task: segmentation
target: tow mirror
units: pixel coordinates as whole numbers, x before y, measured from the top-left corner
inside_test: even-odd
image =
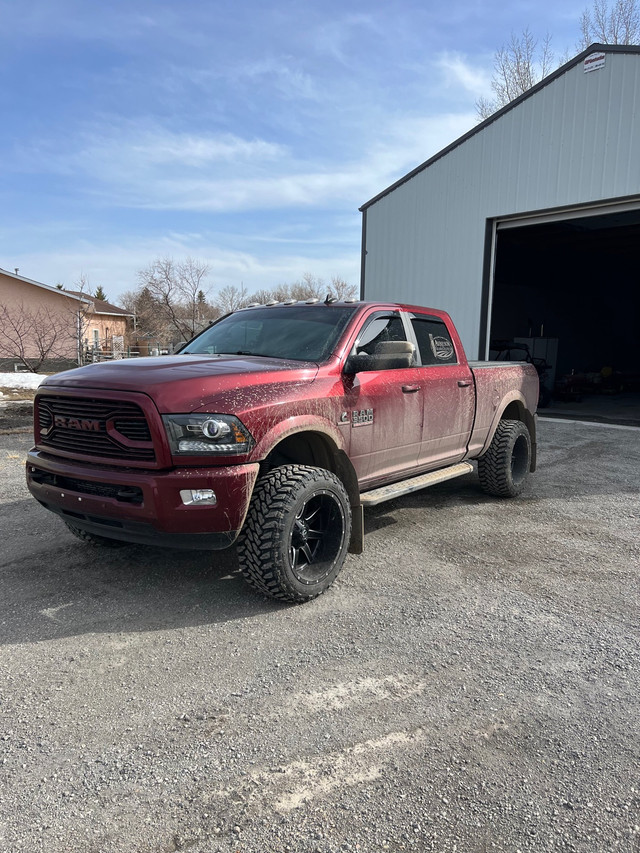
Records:
[[[387,341],[377,343],[372,354],[364,353],[352,354],[347,358],[344,368],[344,374],[355,374],[367,371],[380,371],[392,369],[401,369],[411,367],[414,361],[414,345],[407,341]]]

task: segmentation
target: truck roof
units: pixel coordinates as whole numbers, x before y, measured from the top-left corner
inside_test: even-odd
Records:
[[[427,313],[444,319],[449,317],[447,312],[439,309],[402,303],[373,300],[361,300],[353,298],[342,300],[327,297],[325,301],[319,298],[312,298],[305,300],[297,300],[291,299],[280,302],[272,301],[265,303],[254,303],[236,310],[241,311],[252,310],[258,308],[271,308],[297,306],[322,306],[331,307],[348,305],[363,308],[377,308],[381,310],[402,310],[413,312]]]

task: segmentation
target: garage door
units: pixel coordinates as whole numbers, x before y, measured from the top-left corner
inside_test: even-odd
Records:
[[[567,412],[576,415],[601,412],[604,420],[624,421],[640,417],[640,199],[578,211],[559,211],[497,223],[490,325],[491,351],[494,357],[501,351],[521,358],[526,345],[533,357],[547,361],[543,381],[554,397],[549,413]]]

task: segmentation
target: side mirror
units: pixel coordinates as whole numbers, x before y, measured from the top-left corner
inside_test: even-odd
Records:
[[[362,353],[350,355],[347,359],[343,370],[344,374],[354,374],[367,371],[381,371],[393,369],[402,369],[411,367],[414,361],[414,345],[407,341],[387,341],[376,344],[373,354]]]
[[[374,370],[373,363],[374,356],[364,353],[360,354],[353,354],[348,357],[343,368],[343,372],[348,375],[352,375],[370,370]]]

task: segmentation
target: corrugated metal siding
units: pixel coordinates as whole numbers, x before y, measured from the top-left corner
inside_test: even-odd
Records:
[[[442,308],[452,313],[470,357],[478,356],[486,220],[566,206],[596,202],[640,193],[640,54],[607,53],[605,68],[585,74],[579,63],[366,209],[365,299],[394,299]]]

